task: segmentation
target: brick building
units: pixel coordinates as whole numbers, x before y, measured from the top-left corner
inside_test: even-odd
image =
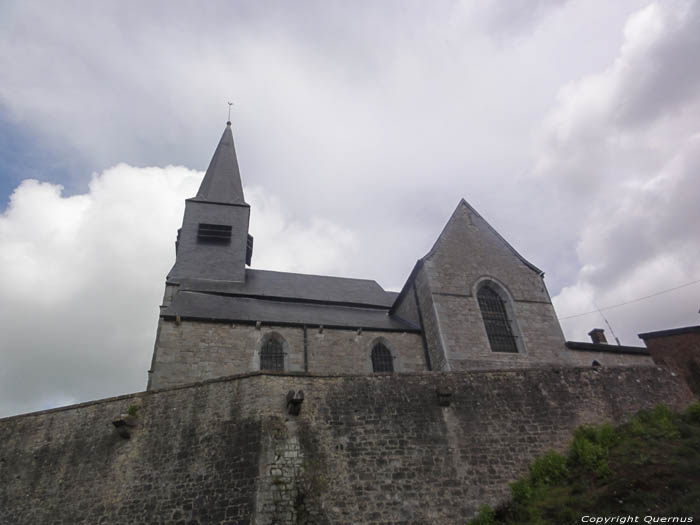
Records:
[[[693,392],[700,397],[700,326],[689,326],[679,328],[662,330],[653,332],[642,333],[638,335],[644,342],[655,363],[659,365],[667,366],[683,377]]]

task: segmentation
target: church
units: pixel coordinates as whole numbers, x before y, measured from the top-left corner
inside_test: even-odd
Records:
[[[526,473],[530,462],[549,449],[564,451],[578,425],[623,420],[635,412],[661,403],[680,409],[695,399],[683,379],[667,367],[655,365],[645,348],[606,344],[602,330],[591,330],[592,342],[565,342],[540,269],[525,259],[462,199],[428,253],[419,258],[399,293],[387,291],[373,281],[251,269],[255,246],[249,230],[250,207],[245,201],[231,127],[228,121],[196,196],[186,200],[183,222],[175,244],[175,262],[167,277],[146,391],[0,419],[0,523],[202,524],[353,524],[466,523],[484,503],[495,507],[509,497],[509,483]]]
[[[353,374],[451,371],[542,366],[609,364],[653,364],[645,349],[588,343],[567,346],[544,282],[544,272],[524,258],[462,198],[429,253],[419,259],[399,294],[383,290],[375,281],[249,269],[253,256],[253,237],[248,231],[250,207],[245,201],[230,122],[227,123],[196,196],[187,200],[182,226],[177,235],[175,264],[167,276],[148,386],[149,390],[258,370],[323,374]]]

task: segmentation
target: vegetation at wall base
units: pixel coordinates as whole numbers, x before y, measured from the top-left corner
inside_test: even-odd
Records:
[[[574,440],[565,456],[550,450],[533,462],[528,476],[511,484],[512,499],[499,508],[481,507],[477,516],[470,521],[470,525],[513,524],[559,525],[581,523],[581,516],[638,516],[641,523],[644,516],[694,517],[694,522],[700,522],[700,403],[694,403],[681,413],[676,413],[661,405],[649,410],[639,412],[628,422],[617,427],[608,424],[579,427],[574,434]]]

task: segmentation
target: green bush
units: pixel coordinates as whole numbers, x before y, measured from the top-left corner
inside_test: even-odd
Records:
[[[516,503],[525,504],[530,500],[533,494],[533,488],[528,479],[524,479],[511,483],[510,487],[513,499]]]
[[[614,445],[617,440],[617,436],[614,428],[609,423],[597,426],[583,426],[578,428],[574,434],[574,439],[570,449],[569,462],[572,466],[580,466],[593,473],[600,478],[604,478],[610,475],[611,471],[608,465],[607,459],[610,448]]]
[[[482,506],[479,513],[470,523],[474,525],[516,524],[549,525],[578,522],[582,515],[595,512],[600,515],[612,515],[620,512],[622,504],[626,512],[643,513],[652,509],[660,515],[700,515],[700,415],[700,403],[694,403],[681,414],[674,413],[662,406],[640,412],[627,423],[616,428],[609,424],[579,427],[575,432],[568,454],[565,458],[550,449],[531,464],[528,476],[510,484],[512,497],[510,501],[493,510]]]
[[[553,450],[549,450],[542,456],[536,459],[530,467],[530,476],[531,480],[534,485],[548,485],[559,481],[563,479],[567,476],[568,470],[565,458]]]
[[[468,523],[468,525],[493,525],[496,523],[495,518],[495,514],[492,508],[488,505],[481,505],[478,510],[478,514],[472,519]]]
[[[680,432],[674,420],[675,418],[668,408],[662,405],[659,405],[650,410],[640,411],[635,417],[639,419],[646,428],[646,435],[653,437],[667,438],[670,439],[680,437]]]
[[[695,402],[688,406],[682,415],[683,419],[688,422],[693,423],[700,423],[700,402]]]

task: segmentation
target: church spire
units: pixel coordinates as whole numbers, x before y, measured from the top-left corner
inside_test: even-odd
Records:
[[[253,239],[248,232],[250,207],[244,200],[240,175],[229,121],[218,144],[196,196],[185,201],[185,211],[176,246],[176,261],[168,276],[169,281],[177,282],[181,279],[201,279],[240,282],[245,282],[245,266],[251,263]]]
[[[245,203],[235,148],[231,128],[231,122],[228,121],[196,196],[193,200],[198,201],[245,205]]]

